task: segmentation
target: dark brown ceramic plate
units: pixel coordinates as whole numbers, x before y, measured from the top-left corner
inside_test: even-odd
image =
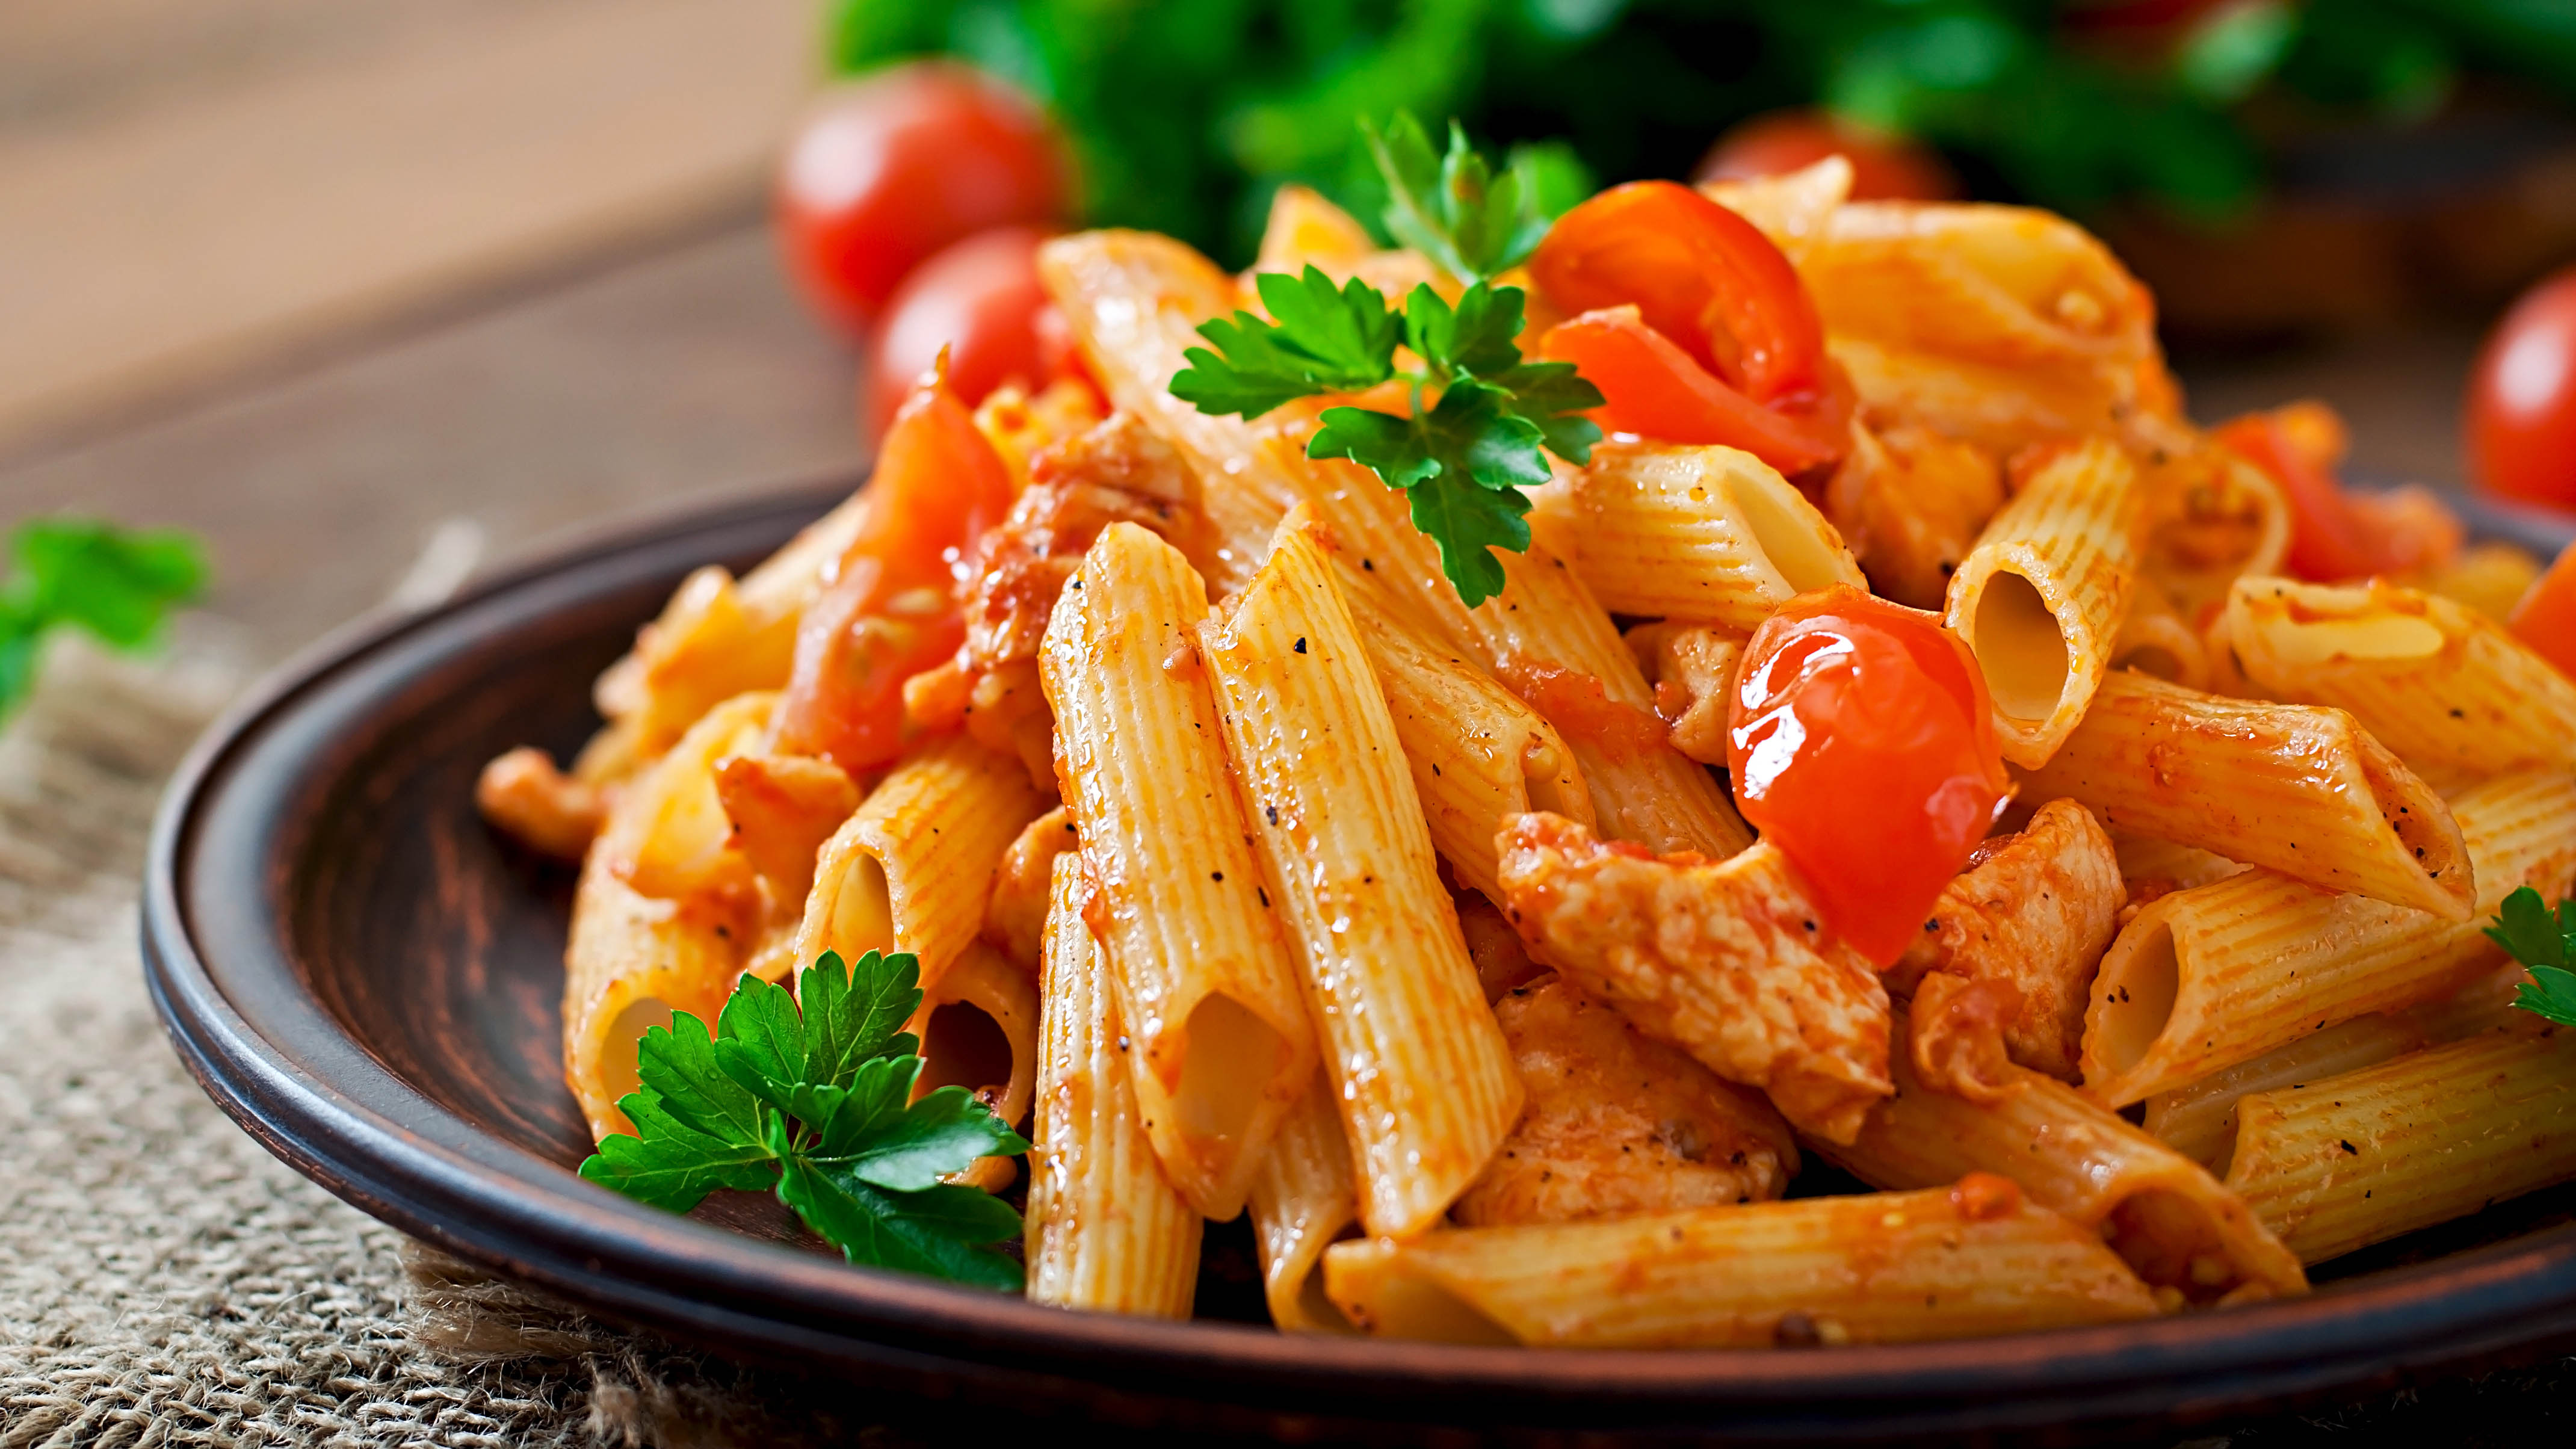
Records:
[[[866,1270],[724,1224],[667,1216],[581,1182],[571,1170],[589,1146],[557,1068],[557,1005],[570,876],[522,855],[483,828],[469,801],[476,768],[500,748],[527,741],[567,751],[591,729],[588,684],[692,566],[756,561],[842,490],[835,485],[699,513],[557,554],[431,612],[359,626],[282,671],[202,740],[168,794],[152,847],[142,932],[154,994],[179,1051],[215,1099],[274,1153],[352,1203],[438,1246],[611,1314],[745,1355],[800,1360],[909,1391],[1138,1423],[1311,1437],[1421,1438],[1443,1424],[1549,1438],[1591,1430],[1624,1439],[1845,1440],[1933,1434],[2085,1436],[2313,1400],[2576,1341],[2576,1196],[2542,1195],[2383,1250],[2304,1300],[2125,1326],[1922,1346],[1795,1352],[1532,1352],[1283,1336],[1229,1323],[1169,1324],[1060,1313],[1004,1297]]]

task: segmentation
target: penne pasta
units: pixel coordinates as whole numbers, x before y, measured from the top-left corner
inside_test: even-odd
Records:
[[[919,1040],[923,1067],[915,1083],[914,1100],[944,1085],[964,1087],[1014,1128],[1026,1119],[1039,1071],[1040,1005],[1035,978],[981,941],[970,944],[940,976],[936,990],[926,990],[920,1006],[905,1028]],[[1014,1182],[1018,1171],[1012,1158],[987,1156],[951,1179],[997,1192]]]
[[[2325,890],[2356,894],[2458,921],[2467,919],[2476,893],[2467,849],[2449,805],[2342,710],[2230,700],[2133,674],[2106,678],[2090,709],[2048,764],[2022,779],[2028,795],[2079,800],[2111,829],[2178,840]]]
[[[2204,1168],[2050,1077],[2005,1065],[2003,1089],[1984,1104],[1926,1087],[1906,1050],[1894,1054],[1895,1089],[1847,1145],[1821,1144],[1817,1150],[1873,1186],[1897,1190],[1923,1188],[1973,1171],[1997,1174],[2018,1183],[2033,1201],[2105,1239],[2143,1280],[2160,1292],[2197,1302],[2301,1293],[2308,1286],[2298,1264],[2242,1201]]]
[[[1799,260],[1826,234],[1836,210],[1848,200],[1854,173],[1851,161],[1836,154],[1794,171],[1767,176],[1700,183],[1698,190],[1757,225],[1794,263]]]
[[[1432,644],[1389,622],[1364,634],[1368,655],[1412,775],[1435,849],[1463,884],[1499,902],[1496,836],[1506,818],[1535,808],[1593,823],[1593,805],[1571,751],[1546,720],[1459,653]]]
[[[1737,449],[1620,443],[1596,448],[1591,464],[1577,474],[1566,535],[1568,557],[1595,598],[1613,612],[1712,624],[1749,633],[1787,599],[1836,584],[1866,587],[1860,567],[1824,515],[1770,466]]]
[[[2115,941],[2095,980],[2083,1048],[2084,1092],[2105,1106],[2120,1107],[2194,1081],[2356,1016],[2414,1005],[2455,992],[2500,957],[2479,926],[2514,889],[2530,884],[2552,899],[2565,895],[2576,872],[2576,780],[2553,771],[2533,771],[2492,780],[2452,801],[2479,894],[2470,921],[2457,921],[2357,896],[2327,894],[2269,871],[2255,870],[2164,896],[2146,907]]]
[[[1994,518],[1950,582],[1947,622],[1973,650],[1993,696],[1997,729],[2005,759],[2027,768],[2044,764],[2081,720],[2105,674],[2136,574],[2140,504],[2135,467],[2120,447],[2097,439],[2049,453],[2034,467],[2018,495]]]
[[[2111,651],[2108,668],[2114,677],[2125,670],[2196,690],[2207,690],[2212,675],[2203,636],[2182,617],[2160,583],[2143,575],[2134,586]]]
[[[1315,1071],[1315,1044],[1293,957],[1265,893],[1193,631],[1208,610],[1201,580],[1179,552],[1140,526],[1121,523],[1104,530],[1060,596],[1041,651],[1044,686],[1055,716],[1059,780],[1095,890],[1089,903],[1135,1049],[1129,1057],[1149,1133],[1172,1181],[1200,1214],[1223,1221],[1239,1213],[1262,1147]]]
[[[1888,999],[1877,970],[1850,948],[1823,936],[1815,911],[1777,847],[1761,843],[1722,863],[1691,857],[1657,859],[1632,845],[1602,842],[1572,821],[1535,813],[1515,819],[1506,830],[1500,871],[1509,916],[1538,953],[1586,993],[1610,1002],[1647,1036],[1679,1046],[1722,1078],[1763,1089],[1792,1123],[1812,1135],[1848,1142],[1872,1103],[1888,1092]]]
[[[2316,1263],[2576,1176],[2576,1040],[2564,1027],[2540,1026],[2415,1052],[2361,1070],[2243,1097],[2228,1181],[2304,1262]]]
[[[1904,1342],[2147,1318],[2158,1311],[2154,1298],[2092,1232],[2034,1204],[2008,1181],[1978,1174],[1950,1187],[1900,1194],[1822,1198],[1651,1214],[1603,1222],[1495,1227],[1341,1244],[1326,1254],[1327,1291],[1354,1320],[1376,1335],[1453,1342],[1603,1348],[1756,1348]]]
[[[1084,920],[1082,867],[1078,856],[1055,856],[1045,937],[1042,985],[1044,1032],[1038,1075],[1025,1234],[1028,1296],[1032,1301],[1071,1308],[1187,1319],[1195,1296],[1203,1222],[1168,1182],[1143,1128],[1106,961]]]
[[[917,747],[895,767],[818,852],[814,878],[795,937],[794,960],[807,966],[830,950],[851,961],[871,950],[915,954],[923,991],[936,994],[942,973],[979,937],[995,870],[1014,838],[1045,806],[1018,762],[996,755],[964,737],[950,736]]]
[[[1358,1203],[1351,1170],[1351,1154],[1327,1079],[1320,1077],[1280,1126],[1253,1180],[1248,1201],[1269,1309],[1276,1327],[1291,1332],[1351,1333],[1354,1327],[1325,1291],[1323,1260],[1329,1246],[1358,1232]]]
[[[1466,952],[1389,714],[1354,623],[1305,513],[1291,513],[1253,584],[1199,632],[1231,756],[1278,909],[1303,961],[1307,988],[1352,1154],[1362,1220],[1373,1233],[1411,1234],[1435,1223],[1484,1168],[1523,1107],[1523,1089]]]
[[[634,1130],[617,1101],[638,1086],[636,1044],[648,1028],[668,1025],[674,1012],[686,1011],[712,1027],[744,964],[745,914],[740,903],[707,897],[668,900],[646,897],[606,868],[595,848],[581,873],[566,954],[562,1010],[564,1075],[595,1140]]]
[[[777,694],[762,692],[739,695],[711,710],[620,794],[619,804],[605,819],[594,849],[602,867],[648,897],[680,899],[695,895],[748,896],[755,883],[754,863],[739,849],[719,790],[718,765],[729,757],[763,751]]]
[[[2237,659],[2253,685],[2277,697],[2345,709],[2408,765],[2438,780],[2486,777],[2536,763],[2576,771],[2576,680],[2571,680],[2491,619],[2448,599],[2384,583],[2336,586],[2251,577],[2238,580],[2227,602],[2226,628]]]
[[[2141,566],[2143,579],[2171,601],[2185,620],[2197,620],[2222,603],[2239,576],[2275,574],[2287,557],[2292,531],[2290,508],[2277,483],[2245,458],[2196,430],[2160,420],[2142,420],[2130,430],[2147,500],[2148,531]],[[2213,688],[2221,689],[2224,662],[2205,647]]]

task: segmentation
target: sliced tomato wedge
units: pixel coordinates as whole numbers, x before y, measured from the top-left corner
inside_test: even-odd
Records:
[[[1719,444],[1750,452],[1791,478],[1838,461],[1848,448],[1851,398],[1838,372],[1827,362],[1828,385],[1791,406],[1764,406],[1721,380],[1644,320],[1634,305],[1590,311],[1550,329],[1535,345],[1540,356],[1572,364],[1604,394],[1605,405],[1591,414],[1605,431],[1686,444]]]
[[[1917,938],[1940,895],[1988,833],[2011,788],[1994,735],[1991,703],[1975,658],[1939,618],[1844,585],[1793,599],[1763,624],[1748,646],[1731,712],[1729,760],[1741,813],[1796,866],[1830,932],[1884,969]]]
[[[825,756],[853,774],[892,763],[904,745],[903,685],[908,678],[953,656],[965,634],[954,585],[978,571],[972,550],[985,531],[1004,520],[1014,500],[1010,472],[974,423],[971,411],[946,383],[944,366],[923,377],[889,425],[871,481],[866,519],[800,624],[790,682],[778,709],[776,732],[781,751]]]
[[[2213,436],[2274,479],[2291,510],[2293,530],[2286,565],[2299,577],[2319,581],[2343,581],[2401,572],[2438,561],[2447,541],[2455,546],[2457,529],[2429,529],[2419,507],[2388,507],[2381,500],[2347,494],[2333,473],[2338,447],[2319,436],[2333,421],[2313,404],[2293,406],[2269,412],[2244,415],[2218,427]]]
[[[1628,304],[1638,307],[1645,323],[1757,404],[1770,404],[1813,393],[1823,385],[1824,337],[1819,315],[1789,260],[1753,223],[1688,186],[1660,180],[1614,186],[1561,216],[1528,263],[1542,295],[1563,315]]]
[[[2570,545],[2525,595],[2515,609],[2510,628],[2519,639],[2554,664],[2572,679],[2576,679],[2576,545]]]

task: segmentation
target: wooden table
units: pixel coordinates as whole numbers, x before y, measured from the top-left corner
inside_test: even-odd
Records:
[[[218,578],[207,608],[241,625],[254,652],[272,659],[381,600],[444,523],[452,539],[481,534],[486,568],[601,521],[855,467],[863,458],[854,420],[855,363],[848,347],[811,324],[782,281],[765,227],[746,207],[693,228],[557,265],[529,284],[479,293],[394,334],[378,330],[289,371],[272,368],[185,405],[0,461],[0,522],[57,507],[198,530],[210,540]],[[2352,406],[2360,467],[2444,481],[2457,475],[2448,419],[2473,338],[2448,332],[2291,357],[2213,362],[2187,374],[2203,416],[2312,392]],[[2444,1385],[2307,1421],[2291,1417],[2209,1430],[2193,1446],[2355,1445],[2401,1434],[2411,1443],[2527,1446],[2566,1439],[2576,1393],[2563,1369]]]

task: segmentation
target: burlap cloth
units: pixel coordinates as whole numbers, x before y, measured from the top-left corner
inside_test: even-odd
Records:
[[[212,1106],[175,1058],[152,1013],[137,962],[135,900],[144,839],[162,778],[242,675],[221,637],[202,628],[168,658],[144,665],[58,647],[35,699],[0,739],[0,1446],[163,1445],[711,1446],[816,1443],[913,1444],[941,1436],[842,1384],[709,1358],[532,1297],[423,1250],[280,1165]],[[2298,1444],[2566,1442],[2571,1387],[2563,1367],[2402,1396],[2316,1420],[2282,1419],[2202,1433],[2190,1449]]]

